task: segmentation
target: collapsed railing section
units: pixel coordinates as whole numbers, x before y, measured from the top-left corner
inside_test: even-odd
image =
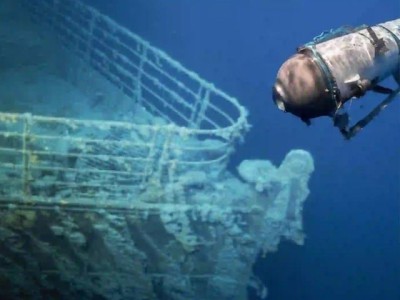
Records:
[[[152,128],[142,126],[138,128],[131,124],[117,123],[109,123],[33,116],[29,114],[12,114],[0,113],[0,173],[2,185],[0,193],[3,197],[30,200],[38,200],[62,202],[77,201],[88,199],[93,205],[93,200],[105,203],[116,200],[117,196],[128,196],[146,178],[146,174],[152,161],[152,140],[156,132]],[[119,138],[128,135],[140,134],[145,141],[140,143],[136,140]]]
[[[93,121],[37,116],[25,114],[0,113],[0,182],[0,198],[46,201],[99,205],[118,205],[118,201],[123,201],[122,205],[133,204],[141,198],[137,197],[146,189],[168,182],[174,182],[179,175],[189,171],[215,169],[215,166],[227,160],[229,155],[226,151],[227,144],[220,142],[193,139],[188,131],[175,125],[163,126],[137,125],[129,123]]]

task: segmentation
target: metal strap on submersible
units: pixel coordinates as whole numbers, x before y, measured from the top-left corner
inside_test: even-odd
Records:
[[[337,83],[329,68],[327,64],[315,47],[316,44],[314,42],[310,42],[301,47],[298,48],[297,51],[299,53],[309,54],[314,60],[315,58],[316,63],[321,71],[325,83],[328,88],[332,101],[335,103],[336,109],[340,108],[341,104],[340,97],[340,91],[338,88]]]
[[[400,84],[399,87],[389,95],[380,103],[365,117],[359,121],[349,129],[341,133],[345,136],[346,140],[354,137],[357,133],[367,125],[383,110],[398,96],[400,95]],[[388,32],[392,36],[396,43],[398,47],[398,55],[399,59],[397,72],[400,72],[400,41],[399,37],[387,28],[381,25],[376,25],[382,28]]]
[[[382,25],[377,25],[377,27],[379,27],[387,31],[393,38],[397,45],[398,49],[398,68],[397,72],[399,72],[400,74],[400,38],[394,33],[389,29],[386,27]],[[399,76],[400,78],[400,75]]]

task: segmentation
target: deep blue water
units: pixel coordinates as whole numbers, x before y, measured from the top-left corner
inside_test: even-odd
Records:
[[[250,110],[250,121],[253,127],[233,158],[233,166],[245,158],[269,159],[278,164],[290,149],[301,148],[311,152],[315,160],[316,170],[310,182],[311,194],[305,205],[304,214],[305,231],[308,237],[303,248],[284,242],[277,253],[269,255],[267,259],[259,261],[255,269],[268,286],[271,300],[293,299],[318,300],[344,299],[357,300],[400,300],[400,98],[396,101],[354,140],[346,141],[333,129],[329,120],[317,120],[309,127],[290,115],[278,111],[271,101],[271,90],[278,68],[294,52],[296,47],[310,40],[323,31],[345,25],[375,24],[398,18],[400,14],[400,2],[396,0],[339,0],[335,1],[299,0],[272,1],[262,0],[241,1],[237,0],[92,0],[86,1],[97,7],[198,73],[241,101]],[[382,97],[378,95],[374,95],[361,100],[376,104]],[[352,109],[357,110],[359,106],[354,104]]]

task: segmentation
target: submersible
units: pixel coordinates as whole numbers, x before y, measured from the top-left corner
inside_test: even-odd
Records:
[[[322,116],[328,116],[333,118],[335,124],[346,137],[350,138],[368,123],[399,94],[399,90],[394,90],[380,86],[379,83],[393,74],[395,81],[400,85],[400,18],[373,26],[364,25],[354,28],[347,26],[325,32],[316,37],[310,42],[298,48],[296,53],[285,62],[278,71],[276,82],[273,88],[273,99],[278,108],[286,112],[290,112],[309,124],[310,119]],[[368,90],[390,95],[383,102],[353,128],[348,128],[348,116],[339,112],[346,102],[350,99],[363,97]]]

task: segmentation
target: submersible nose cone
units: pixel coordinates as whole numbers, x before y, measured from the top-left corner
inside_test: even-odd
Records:
[[[335,107],[335,104],[327,87],[321,70],[317,62],[309,55],[301,53],[297,53],[286,61],[281,67],[278,72],[275,84],[273,88],[273,100],[279,109],[294,114],[304,120],[330,114]]]

